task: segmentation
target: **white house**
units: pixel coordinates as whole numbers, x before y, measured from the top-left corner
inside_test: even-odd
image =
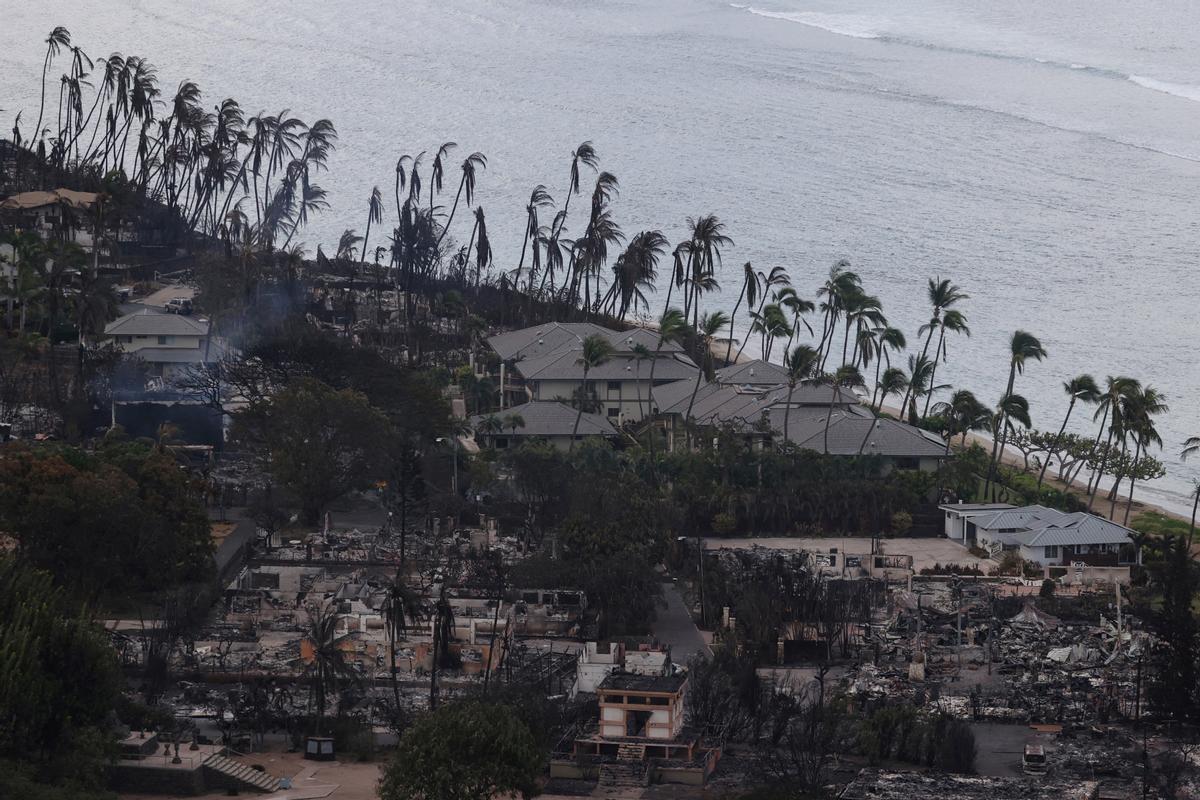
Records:
[[[1091,566],[1116,566],[1140,563],[1140,552],[1131,539],[1132,530],[1116,523],[1085,512],[1064,512],[1038,505],[1016,507],[1006,504],[950,504],[939,507],[945,514],[945,534],[969,547],[980,547],[995,556],[1014,551],[1024,560],[1047,566],[1081,563]]]
[[[122,316],[105,326],[104,334],[126,353],[135,355],[147,364],[151,374],[169,381],[183,374],[189,366],[218,361],[222,353],[221,347],[210,339],[210,326],[208,320],[144,309],[135,313]]]

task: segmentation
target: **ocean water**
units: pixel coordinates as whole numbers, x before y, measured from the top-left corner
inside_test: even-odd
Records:
[[[0,0],[0,127],[23,107],[27,133],[35,115],[44,37],[53,25],[64,24],[89,54],[133,53],[155,62],[167,93],[184,77],[198,81],[212,104],[234,95],[248,111],[289,109],[303,119],[332,118],[342,139],[322,179],[333,207],[305,233],[309,244],[331,246],[343,228],[362,229],[372,185],[389,197],[396,157],[455,141],[490,158],[478,185],[499,267],[513,267],[520,254],[524,199],[541,182],[563,202],[570,151],[590,138],[623,190],[613,209],[627,233],[659,228],[676,242],[688,216],[718,213],[736,244],[726,250],[723,289],[710,303],[730,307],[737,295],[740,265],[785,266],[800,292],[810,297],[833,260],[848,257],[911,340],[926,317],[925,278],[946,275],[967,291],[971,337],[950,341],[950,362],[937,376],[994,403],[1004,387],[1007,337],[1018,327],[1040,335],[1051,356],[1018,379],[1038,427],[1055,430],[1067,405],[1061,382],[1081,372],[1134,375],[1167,393],[1172,411],[1158,422],[1170,475],[1138,493],[1181,512],[1200,465],[1178,463],[1183,438],[1200,434],[1200,46],[1200,6],[1187,0],[1012,2],[962,0],[418,0],[340,4],[306,0],[114,0],[91,2]],[[461,210],[453,233],[466,240],[469,221]]]

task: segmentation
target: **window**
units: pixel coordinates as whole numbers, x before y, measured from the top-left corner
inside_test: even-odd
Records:
[[[508,445],[508,439],[505,437],[495,437],[493,441],[495,449],[507,449]]]
[[[621,381],[607,381],[607,387],[609,391],[615,391],[619,392],[621,388]]]
[[[1059,557],[1059,546],[1045,546],[1044,551],[1044,557],[1048,559],[1055,559]]]
[[[171,337],[164,335],[158,335],[157,338],[157,343],[160,345],[165,345],[169,343]]]
[[[609,418],[617,418],[620,413],[620,409],[617,407],[609,407],[606,412]]]

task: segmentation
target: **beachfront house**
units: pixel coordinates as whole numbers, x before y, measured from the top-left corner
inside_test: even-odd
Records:
[[[569,405],[584,401],[586,410],[599,414],[615,425],[639,421],[651,414],[651,382],[652,360],[655,387],[695,376],[699,369],[678,344],[664,344],[660,349],[657,334],[639,327],[628,331],[618,331],[590,323],[555,323],[499,334],[488,339],[488,345],[499,359],[498,378],[502,409],[532,401],[555,401]],[[613,355],[604,363],[589,370],[585,387],[583,366],[578,363],[584,339],[593,335],[602,336],[612,344]],[[634,351],[639,344],[651,357],[639,357]]]
[[[470,418],[469,423],[480,446],[500,450],[516,447],[523,442],[538,439],[547,441],[560,450],[569,450],[573,437],[576,441],[588,438],[600,438],[611,441],[618,438],[619,434],[607,417],[600,414],[584,412],[580,417],[578,410],[556,401],[532,401],[489,414],[477,415]]]
[[[894,469],[934,471],[947,456],[944,440],[934,434],[896,420],[874,416],[851,390],[826,384],[802,384],[789,391],[786,373],[777,365],[759,360],[732,365],[716,372],[714,381],[697,386],[695,379],[679,381],[655,388],[655,400],[671,449],[682,440],[689,415],[694,423],[711,429],[730,425],[744,433],[748,444],[755,447],[774,447],[786,442],[801,449],[841,456],[879,456],[885,472]]]
[[[945,535],[967,546],[982,548],[995,558],[1012,551],[1025,560],[1046,566],[1081,564],[1092,566],[1121,566],[1140,563],[1140,552],[1131,539],[1132,530],[1109,520],[1084,512],[1065,512],[1038,505],[1016,507],[1006,504],[947,504],[939,507],[945,515]]]

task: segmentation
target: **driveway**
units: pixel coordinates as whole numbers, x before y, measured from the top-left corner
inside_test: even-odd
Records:
[[[662,643],[671,646],[671,658],[675,663],[686,664],[693,655],[701,652],[711,656],[711,650],[691,618],[680,592],[674,583],[664,582],[662,586],[666,609],[660,608],[652,627],[653,634]]]

